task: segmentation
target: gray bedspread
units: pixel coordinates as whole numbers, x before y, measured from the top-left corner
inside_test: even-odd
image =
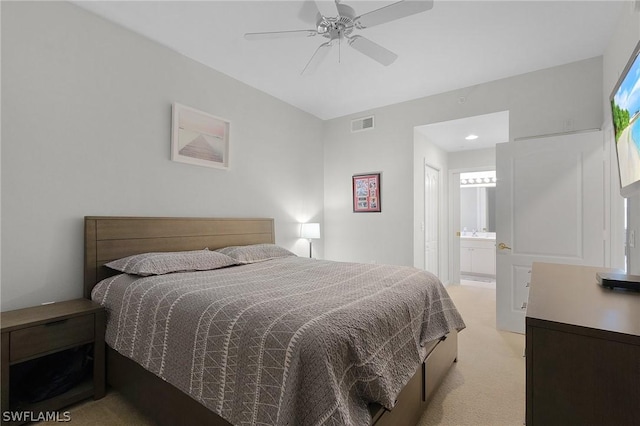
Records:
[[[108,314],[106,341],[113,348],[175,386],[234,424],[287,425],[367,425],[371,421],[367,405],[373,401],[392,409],[397,394],[413,375],[425,356],[424,344],[466,326],[442,284],[431,273],[408,267],[334,262],[294,257],[288,257],[252,264],[202,272],[191,272],[145,277],[122,274],[104,280],[93,289],[92,298],[106,307]]]

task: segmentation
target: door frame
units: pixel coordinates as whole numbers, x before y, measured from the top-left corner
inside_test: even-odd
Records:
[[[450,217],[448,233],[449,249],[449,271],[450,283],[455,284],[460,284],[460,238],[457,234],[460,230],[460,180],[459,175],[463,173],[489,171],[496,169],[495,160],[495,156],[493,165],[480,166],[452,169],[449,170],[449,217]]]

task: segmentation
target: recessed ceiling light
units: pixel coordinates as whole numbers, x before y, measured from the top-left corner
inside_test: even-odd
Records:
[[[478,136],[474,134],[470,134],[464,138],[467,140],[474,140],[478,138]]]

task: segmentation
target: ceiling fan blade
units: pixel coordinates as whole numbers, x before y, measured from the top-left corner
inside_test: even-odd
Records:
[[[301,75],[308,75],[313,73],[317,67],[324,59],[328,53],[332,44],[331,40],[322,44],[318,47],[309,61],[303,70],[302,69]]]
[[[356,26],[361,29],[366,28],[385,23],[408,16],[426,11],[433,7],[433,0],[403,0],[372,11],[359,16],[354,19]]]
[[[319,16],[318,17],[319,12],[315,0],[303,0],[300,10],[298,14],[298,18],[303,21],[310,24],[310,25],[314,25],[318,22]]]
[[[245,33],[244,38],[247,40],[257,40],[272,39],[281,38],[304,37],[309,37],[317,35],[317,32],[314,28],[309,30],[293,30],[287,31],[265,32],[249,33]]]
[[[340,15],[338,8],[337,2],[334,0],[316,0],[315,2],[319,12],[324,17],[339,17]]]
[[[357,36],[350,37],[348,42],[351,47],[385,66],[387,66],[394,62],[398,57],[396,54],[366,38],[356,35]]]

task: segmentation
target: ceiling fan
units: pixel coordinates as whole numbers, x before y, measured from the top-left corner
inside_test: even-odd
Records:
[[[342,41],[346,41],[349,46],[385,66],[389,65],[397,59],[397,55],[391,51],[366,38],[359,35],[352,35],[354,29],[360,30],[389,22],[398,19],[429,10],[433,7],[433,0],[403,0],[357,16],[354,9],[336,0],[327,1],[323,0],[314,0],[318,10],[316,28],[304,30],[292,30],[269,32],[246,33],[244,37],[248,40],[257,40],[296,37],[311,37],[319,35],[329,40],[318,47],[302,71],[303,75],[312,73],[318,65],[326,56],[331,47],[335,42],[340,46]]]

